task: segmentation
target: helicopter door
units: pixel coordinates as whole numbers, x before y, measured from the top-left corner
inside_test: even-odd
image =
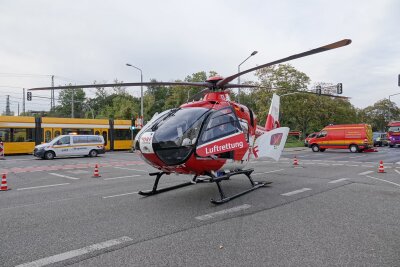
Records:
[[[228,158],[233,159],[245,153],[248,148],[248,144],[246,140],[245,135],[235,114],[231,107],[218,110],[211,114],[203,127],[202,133],[200,135],[196,152],[199,156],[204,157],[214,155],[220,158]]]

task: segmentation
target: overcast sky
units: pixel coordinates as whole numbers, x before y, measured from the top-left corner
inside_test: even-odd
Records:
[[[346,47],[289,62],[298,70],[306,73],[312,80],[311,86],[318,82],[343,83],[344,95],[351,97],[351,104],[363,108],[400,91],[397,80],[400,73],[400,1],[393,0],[359,1],[340,0],[332,1],[255,1],[211,0],[193,1],[135,1],[91,1],[1,0],[0,11],[0,112],[5,109],[6,95],[10,94],[12,110],[16,111],[18,101],[22,101],[22,88],[50,86],[51,75],[56,75],[55,84],[75,83],[110,82],[116,79],[126,82],[140,82],[140,72],[124,65],[129,62],[143,70],[144,81],[154,78],[160,81],[171,81],[184,78],[196,72],[213,70],[224,76],[229,76],[237,72],[237,66],[256,49],[259,53],[240,66],[243,70],[294,54],[302,52],[346,38],[352,39],[353,43]],[[26,109],[41,110],[49,108],[50,100],[35,99],[27,104]],[[128,91],[138,96],[140,88],[129,88]],[[249,74],[242,77],[241,81],[254,79],[253,75]],[[400,95],[390,98],[400,106]],[[50,97],[50,91],[39,94]]]

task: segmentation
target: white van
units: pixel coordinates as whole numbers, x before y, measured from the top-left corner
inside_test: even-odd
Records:
[[[60,135],[55,138],[48,143],[43,144],[35,146],[33,154],[36,157],[38,157],[51,160],[55,157],[82,156],[86,156],[94,157],[100,154],[105,154],[104,138],[99,135]]]

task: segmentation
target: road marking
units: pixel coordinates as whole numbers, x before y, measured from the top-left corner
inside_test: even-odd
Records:
[[[303,188],[298,190],[297,190],[282,194],[280,195],[285,196],[290,196],[300,193],[311,190],[313,189],[307,188]]]
[[[225,209],[217,212],[207,214],[195,217],[195,219],[200,220],[208,220],[214,218],[218,216],[224,215],[230,213],[236,212],[247,209],[251,207],[251,205],[245,204],[243,205],[237,206],[229,209]]]
[[[264,174],[277,172],[282,171],[285,169],[280,169],[278,170],[274,170],[266,172],[259,173],[255,173],[252,175],[259,175]]]
[[[348,157],[353,159],[356,158],[365,157],[365,155],[362,155],[358,156]]]
[[[366,171],[358,174],[359,175],[366,175],[374,172],[372,171]]]
[[[367,175],[366,177],[367,177],[381,181],[386,182],[392,184],[393,184],[400,187],[400,184],[395,183],[393,182],[378,178]]]
[[[143,170],[130,168],[116,167],[113,168],[128,170],[137,171],[143,172],[147,172],[149,171]]]
[[[362,167],[373,167],[375,166],[367,165],[362,165]]]
[[[72,177],[68,176],[55,173],[50,173],[48,174],[52,175],[65,178],[69,179],[78,180],[79,178]]]
[[[399,175],[400,173],[400,171],[396,170],[394,171],[397,172]]]
[[[72,171],[67,171],[65,172],[76,174],[85,174],[89,172],[90,171],[82,170],[70,170]]]
[[[38,267],[56,263],[87,254],[91,253],[95,251],[100,250],[128,242],[134,240],[129,237],[125,236],[116,239],[110,240],[103,242],[95,244],[75,250],[70,251],[52,256],[44,258],[31,262],[18,265],[15,267]]]
[[[117,194],[119,195],[104,196],[103,199],[116,197],[121,196],[130,195],[139,193],[137,192],[129,192],[131,193]]]
[[[329,166],[331,164],[325,163],[316,163],[316,164],[325,166]]]
[[[106,178],[103,180],[112,180],[119,179],[130,178],[139,176],[141,175],[132,175],[128,176],[124,176],[118,177]]]
[[[42,188],[51,187],[58,186],[67,185],[71,183],[63,183],[61,184],[55,184],[49,185],[39,186],[33,187],[21,188],[16,189],[18,190],[24,190],[33,189]]]
[[[347,178],[342,178],[328,182],[329,183],[337,183],[347,180]]]
[[[345,164],[332,164],[332,166],[343,166]]]
[[[358,167],[360,165],[352,165],[349,164],[345,166],[354,167]]]

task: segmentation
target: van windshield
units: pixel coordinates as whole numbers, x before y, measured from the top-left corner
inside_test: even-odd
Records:
[[[400,132],[400,126],[391,126],[393,127],[389,127],[387,131],[390,132]]]

